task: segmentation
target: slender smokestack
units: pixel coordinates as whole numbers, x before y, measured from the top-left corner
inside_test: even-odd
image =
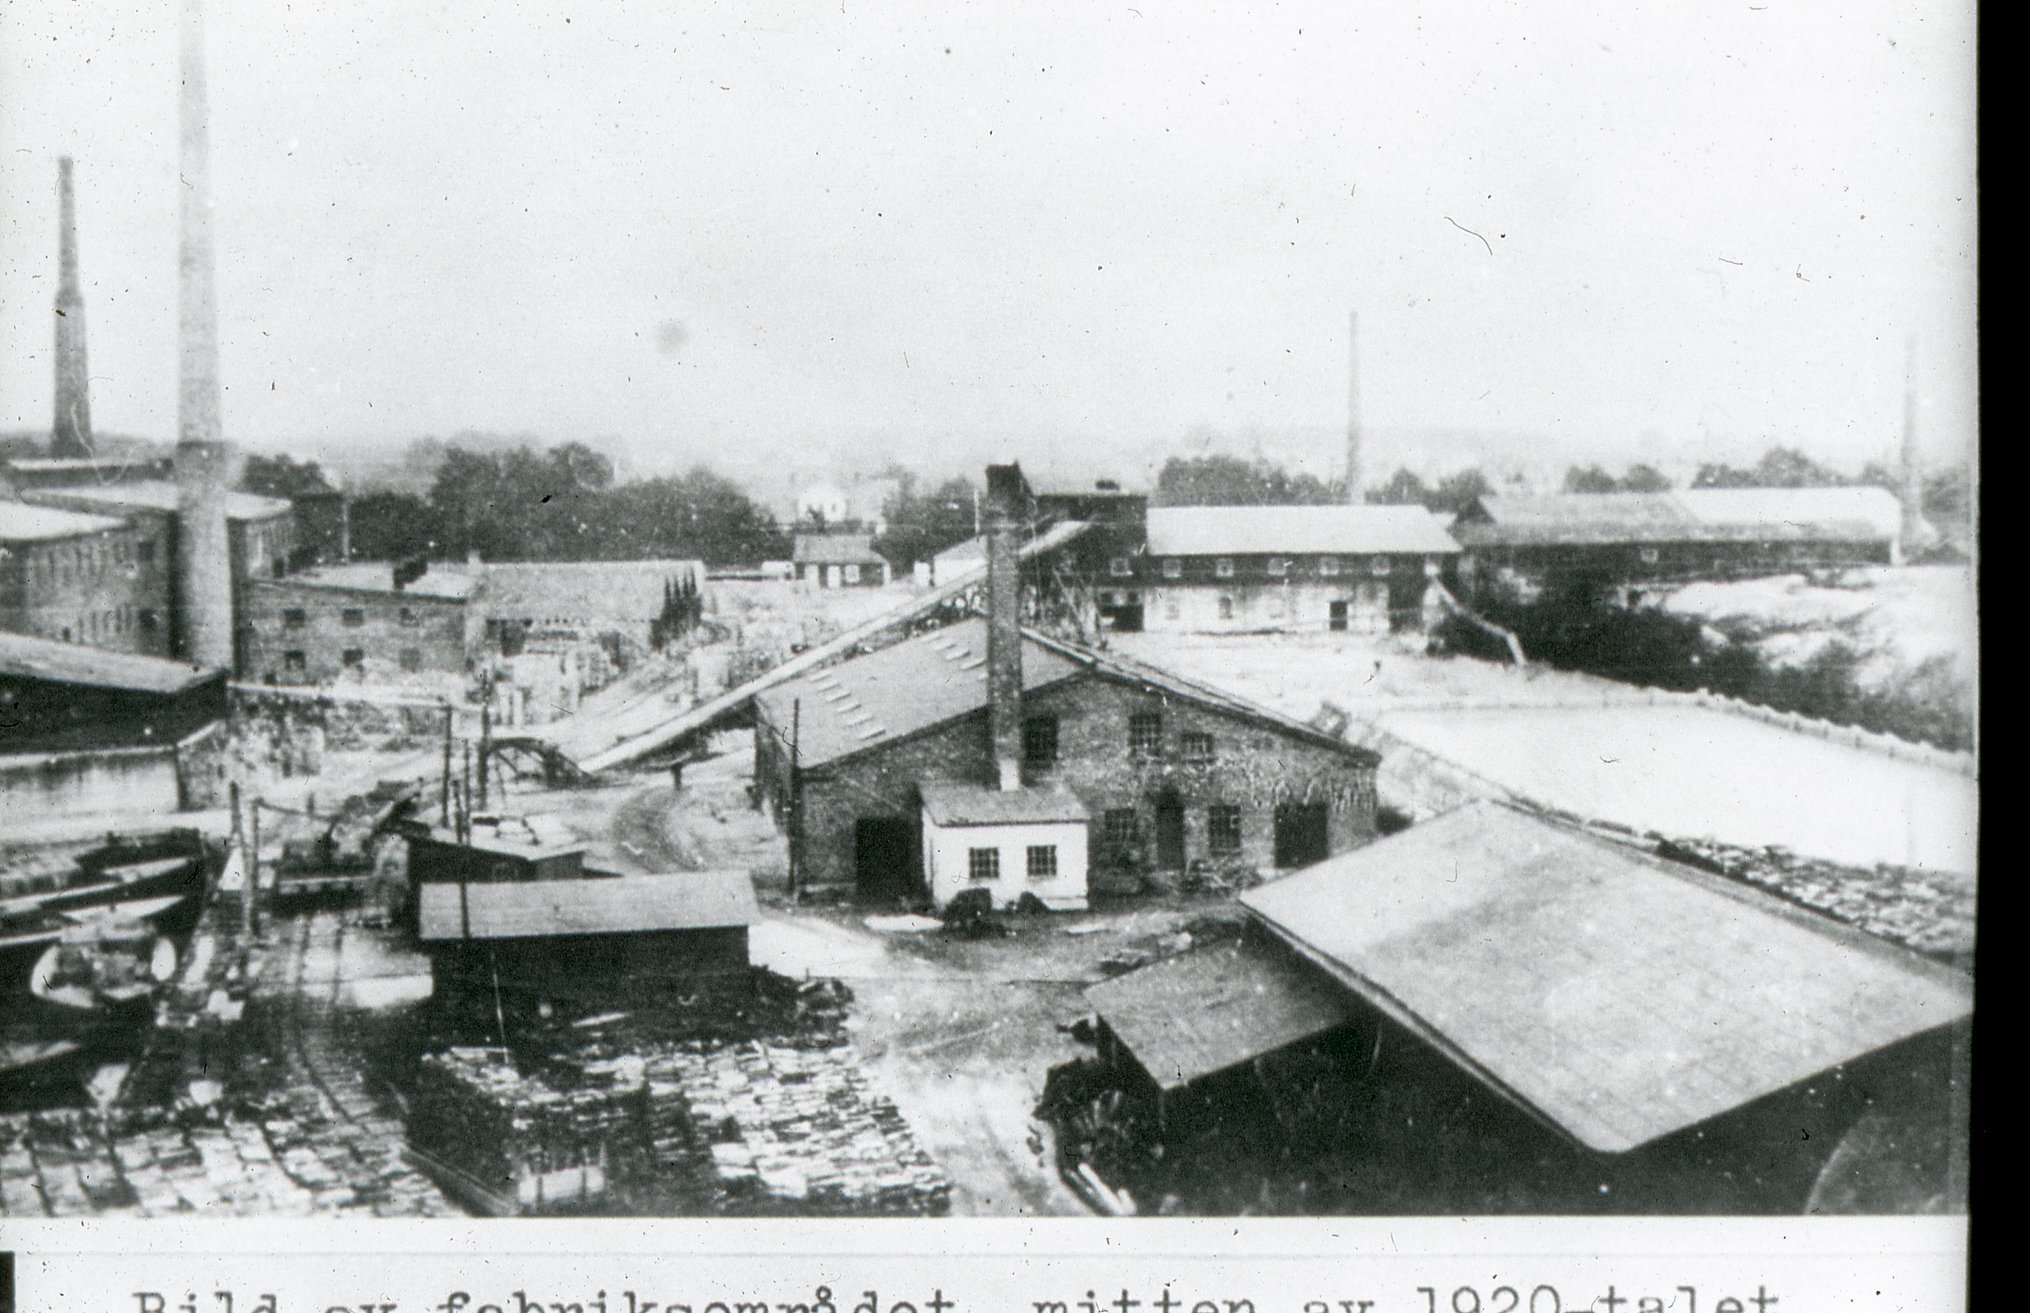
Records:
[[[1348,405],[1346,448],[1346,501],[1352,505],[1359,505],[1363,502],[1358,343],[1358,313],[1353,311],[1349,316]]]
[[[233,614],[226,510],[231,457],[222,439],[214,255],[210,221],[208,109],[201,0],[183,0],[180,47],[181,76],[180,117],[179,439],[175,460],[179,499],[177,544],[181,654],[198,665],[230,668],[234,665]]]
[[[1020,588],[1020,530],[1025,484],[1018,465],[988,466],[986,517],[988,617],[987,668],[990,733],[999,789],[1008,791],[1021,788],[1022,746]]]
[[[79,275],[72,158],[65,156],[58,161],[59,237],[59,280],[55,303],[54,350],[54,411],[50,454],[60,458],[88,458],[93,454],[84,312]]]
[[[1922,516],[1923,476],[1917,441],[1916,369],[1916,340],[1914,336],[1906,341],[1906,374],[1903,410],[1903,428],[1900,458],[1900,504],[1901,512],[1899,546],[1903,554],[1922,550],[1931,544],[1932,530]]]

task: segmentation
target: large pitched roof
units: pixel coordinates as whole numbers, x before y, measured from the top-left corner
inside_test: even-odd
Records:
[[[1151,508],[1147,518],[1147,552],[1153,556],[1448,554],[1460,550],[1441,520],[1422,506],[1328,505],[1324,506],[1198,506]]]
[[[1498,804],[1478,802],[1244,894],[1240,900],[1271,929],[1333,976],[1497,1090],[1591,1149],[1619,1153],[1701,1122],[1888,1045],[1957,1020],[1971,1012],[1970,983],[1956,972],[1733,883]]]
[[[986,620],[972,618],[792,679],[756,694],[756,701],[769,725],[785,736],[797,720],[799,763],[807,769],[825,765],[986,708]],[[1375,764],[1380,757],[1306,724],[1217,689],[1113,653],[1103,653],[1024,631],[1023,688],[1025,695],[1084,672],[1129,683],[1272,726],[1284,732]]]
[[[797,534],[793,542],[792,560],[799,564],[844,564],[879,565],[885,560],[872,549],[872,535],[861,533],[842,534]]]
[[[667,874],[587,877],[581,879],[419,884],[419,938],[427,943],[481,938],[490,940],[741,927],[751,924],[758,915],[750,877],[740,870]]]
[[[760,693],[756,698],[769,722],[786,734],[796,721],[798,759],[804,767],[814,767],[986,708],[986,621],[974,619],[923,634],[875,652],[811,672]],[[1022,685],[1027,693],[1076,674],[1078,667],[1030,636],[1025,636]]]
[[[1454,535],[1467,546],[1760,541],[1828,541],[1887,542],[1900,532],[1900,505],[1891,493],[1876,486],[1784,489],[1700,489],[1655,493],[1489,495],[1452,526]]]
[[[0,542],[48,541],[99,533],[124,527],[123,521],[98,515],[14,501],[0,501]]]
[[[138,481],[43,487],[24,492],[24,496],[48,504],[82,507],[114,513],[137,510],[174,513],[179,509],[180,494],[176,484],[169,480],[136,480]],[[286,500],[237,491],[227,493],[226,512],[229,519],[239,521],[261,520],[292,513],[291,503]]]
[[[224,673],[220,670],[208,670],[185,662],[150,656],[116,652],[0,630],[0,674],[54,682],[162,694],[177,694]]]
[[[1195,949],[1090,987],[1085,992],[1092,1008],[1163,1089],[1170,1090],[1328,1031],[1350,1019],[1352,1011],[1339,987],[1286,951],[1245,940]]]

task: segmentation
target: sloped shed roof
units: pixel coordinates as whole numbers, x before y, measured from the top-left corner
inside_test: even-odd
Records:
[[[0,500],[0,542],[47,541],[98,533],[123,527],[123,521],[98,515],[14,501]]]
[[[35,489],[24,495],[51,504],[81,506],[118,513],[130,510],[177,512],[181,496],[176,483],[168,480],[138,480],[130,482],[61,486]],[[263,520],[289,514],[293,511],[290,501],[239,491],[230,491],[226,498],[226,512],[229,519],[237,521]]]
[[[1353,1016],[1342,990],[1317,970],[1278,947],[1243,941],[1190,950],[1088,988],[1085,994],[1093,1009],[1162,1088],[1174,1089],[1331,1030]]]
[[[1874,486],[1788,489],[1701,489],[1656,493],[1490,495],[1452,525],[1454,535],[1467,546],[1760,541],[1828,541],[1885,542],[1897,536],[1900,524],[1900,505],[1889,491]]]
[[[180,693],[210,679],[223,677],[223,670],[208,670],[179,660],[115,652],[0,630],[0,673],[52,682],[170,695]]]
[[[1956,972],[1738,885],[1498,804],[1479,802],[1241,895],[1243,904],[1288,943],[1483,1081],[1590,1149],[1622,1153],[1969,1014],[1970,982]]]
[[[427,943],[468,938],[492,940],[743,927],[751,924],[758,916],[750,877],[743,870],[667,874],[587,877],[581,879],[423,884],[419,886],[419,938]]]

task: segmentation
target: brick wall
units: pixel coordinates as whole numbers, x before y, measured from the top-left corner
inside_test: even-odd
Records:
[[[243,679],[284,684],[327,683],[348,669],[347,653],[357,653],[360,661],[392,671],[418,670],[463,672],[476,649],[476,633],[483,619],[472,602],[413,593],[347,588],[289,580],[248,580],[241,617]],[[347,612],[356,612],[357,623],[348,623]],[[301,653],[300,665],[289,654]]]
[[[1058,717],[1058,765],[1045,771],[1024,770],[1031,783],[1052,778],[1070,787],[1092,811],[1094,863],[1100,864],[1105,811],[1133,810],[1145,850],[1153,854],[1158,799],[1172,792],[1183,808],[1185,860],[1206,859],[1269,871],[1275,866],[1275,809],[1286,801],[1326,806],[1328,851],[1338,853],[1375,837],[1375,772],[1362,759],[1264,723],[1090,675],[1029,694],[1024,714]],[[792,855],[800,888],[850,890],[855,883],[855,822],[864,815],[917,819],[919,782],[930,779],[992,784],[994,777],[985,710],[917,737],[803,774],[800,826],[790,827]],[[773,727],[764,720],[757,726],[757,784],[787,827],[787,726]],[[1207,809],[1215,804],[1240,808],[1240,847],[1232,854],[1212,854]],[[1162,718],[1157,752],[1142,758],[1129,752],[1130,716],[1150,712]],[[1212,737],[1211,761],[1186,760],[1184,737],[1195,733]]]
[[[0,629],[117,651],[162,656],[169,655],[167,546],[145,522],[64,539],[15,543],[0,555]]]

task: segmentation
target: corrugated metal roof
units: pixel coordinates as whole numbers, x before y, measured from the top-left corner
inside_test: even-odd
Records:
[[[223,675],[223,670],[207,670],[185,662],[151,656],[115,652],[0,630],[0,673],[61,683],[163,694],[176,694]]]
[[[802,766],[813,767],[986,708],[986,621],[973,619],[927,633],[884,649],[806,674],[756,695],[770,724],[787,735],[801,703],[797,750]],[[1027,693],[1075,674],[1078,667],[1026,635],[1023,653],[1023,687]]]
[[[1887,542],[1900,530],[1900,506],[1893,494],[1876,486],[1790,489],[1701,489],[1656,493],[1489,495],[1479,501],[1483,516],[1470,513],[1454,523],[1454,535],[1468,546],[1759,541],[1828,541]]]
[[[111,511],[144,510],[175,512],[179,506],[179,489],[171,480],[138,480],[126,482],[39,488],[24,492],[22,496],[49,505],[81,506]],[[243,521],[267,519],[290,513],[292,509],[289,501],[233,490],[227,494],[226,512],[229,519]]]
[[[1051,784],[1006,791],[965,783],[927,782],[920,785],[926,817],[939,826],[958,826],[1082,822],[1089,820],[1090,812],[1075,794],[1061,785]]]
[[[80,512],[13,501],[0,501],[0,541],[11,542],[47,541],[99,533],[124,527],[121,520]]]
[[[1341,991],[1321,974],[1279,948],[1243,941],[1192,950],[1088,988],[1085,993],[1093,1008],[1162,1088],[1167,1091],[1324,1033],[1348,1021],[1353,1014]]]
[[[1437,516],[1421,506],[1203,506],[1151,508],[1147,518],[1147,551],[1150,556],[1190,556],[1434,554],[1456,553],[1460,548]]]
[[[758,915],[750,877],[739,870],[556,880],[425,884],[419,886],[419,939],[429,943],[469,938],[493,940],[749,926]]]
[[[796,564],[883,564],[884,560],[871,546],[871,534],[799,534],[794,537],[792,559]]]
[[[1242,895],[1241,901],[1280,937],[1483,1080],[1591,1149],[1625,1152],[1971,1012],[1970,983],[1956,972],[1741,886],[1494,803],[1478,802]]]

